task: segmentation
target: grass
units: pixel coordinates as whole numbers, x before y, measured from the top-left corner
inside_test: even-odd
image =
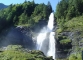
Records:
[[[69,39],[62,39],[64,40],[60,40],[60,44],[67,44],[71,42],[71,40]]]
[[[82,56],[81,53],[73,53],[75,54],[71,54],[69,57],[69,60],[82,60]]]
[[[7,47],[8,49],[9,50],[5,50],[1,52],[0,53],[0,60],[52,60],[52,58],[51,57],[47,57],[42,53],[44,52],[34,50],[32,51],[28,51],[20,50],[20,47],[22,46],[13,45],[11,45]],[[13,48],[13,49],[12,50],[12,48]],[[22,49],[22,48],[21,47],[21,49]]]
[[[20,24],[18,25],[14,25],[17,26],[22,26],[27,27],[32,25],[30,24]]]
[[[73,31],[78,30],[79,31],[83,31],[83,16],[79,16],[79,17],[72,18],[72,19],[64,23],[64,24],[65,29],[63,30],[68,31]]]

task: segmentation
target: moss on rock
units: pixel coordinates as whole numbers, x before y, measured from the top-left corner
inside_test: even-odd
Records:
[[[20,46],[18,46],[16,47],[16,45],[11,45],[13,49],[12,50],[10,46],[8,46],[8,50],[4,50],[4,51],[0,52],[0,60],[54,60],[51,57],[49,58],[49,57],[47,57],[43,54],[43,52],[40,51],[37,51],[37,50],[27,50],[26,52],[25,50],[21,50],[19,49]],[[16,48],[14,48],[15,46]],[[23,49],[23,48],[20,48]],[[18,47],[18,48],[17,48]],[[16,50],[17,49],[17,50]]]

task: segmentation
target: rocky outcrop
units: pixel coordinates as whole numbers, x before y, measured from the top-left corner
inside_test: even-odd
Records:
[[[57,31],[56,34],[56,58],[66,58],[69,54],[71,47],[72,49],[71,38],[68,37],[71,35],[71,32],[62,32],[57,35]],[[66,41],[69,40],[71,41]]]
[[[30,30],[26,27],[19,26],[17,27],[11,27],[11,28],[6,30],[6,31],[1,34],[0,39],[1,39],[0,42],[1,40],[0,46],[3,47],[1,46],[14,45],[21,45],[26,48],[33,49],[35,47],[34,43],[32,39],[32,36]]]
[[[72,53],[81,52],[83,48],[82,49],[83,45],[83,35],[82,31],[76,31],[78,30],[74,31],[64,31],[58,33],[58,35],[56,31],[56,43],[57,41],[56,46],[56,57],[59,58],[65,58],[71,54]],[[64,40],[70,40],[72,42],[66,41]],[[62,43],[63,43],[63,44],[62,45]]]

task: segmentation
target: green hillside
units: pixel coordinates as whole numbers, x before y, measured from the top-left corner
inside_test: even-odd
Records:
[[[33,27],[37,25],[35,24],[38,24],[40,20],[46,20],[44,21],[48,20],[48,17],[52,11],[52,8],[50,3],[49,1],[47,5],[43,4],[45,3],[37,4],[33,1],[32,2],[28,1],[23,2],[25,3],[19,4],[14,5],[12,4],[7,8],[0,11],[0,31],[3,29],[7,28],[5,27],[10,27],[11,25],[16,26],[20,25],[27,26],[31,28],[33,28]]]
[[[47,57],[42,53],[44,52],[38,51],[34,51],[36,50],[31,51],[27,49],[27,50],[22,48],[22,46],[18,45],[10,45],[6,47],[7,48],[3,50],[3,49],[4,48],[0,49],[0,60],[52,60],[52,57]]]
[[[82,9],[83,4],[83,0],[61,0],[58,4],[56,9],[55,16],[57,19],[57,23],[58,29],[56,30],[57,36],[56,34],[57,41],[59,44],[60,45],[59,48],[58,47],[59,51],[62,50],[62,51],[67,50],[69,53],[70,51],[68,58],[67,56],[68,60],[82,60],[82,53],[83,47],[82,42],[83,44],[82,40],[83,42],[83,7]],[[60,47],[61,46],[63,46],[63,48]]]

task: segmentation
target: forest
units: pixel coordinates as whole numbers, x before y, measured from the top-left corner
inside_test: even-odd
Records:
[[[33,1],[32,2],[28,1],[28,3],[26,0],[25,2],[21,4],[17,4],[15,5],[11,4],[8,8],[2,9],[0,12],[0,31],[1,31],[7,27],[9,27],[13,25],[14,26],[21,25],[25,25],[31,28],[32,28],[37,24],[39,24],[37,23],[41,20],[45,20],[45,22],[48,18],[48,17],[52,11],[52,8],[50,3],[49,1],[47,5],[43,4],[45,3],[37,4]]]

